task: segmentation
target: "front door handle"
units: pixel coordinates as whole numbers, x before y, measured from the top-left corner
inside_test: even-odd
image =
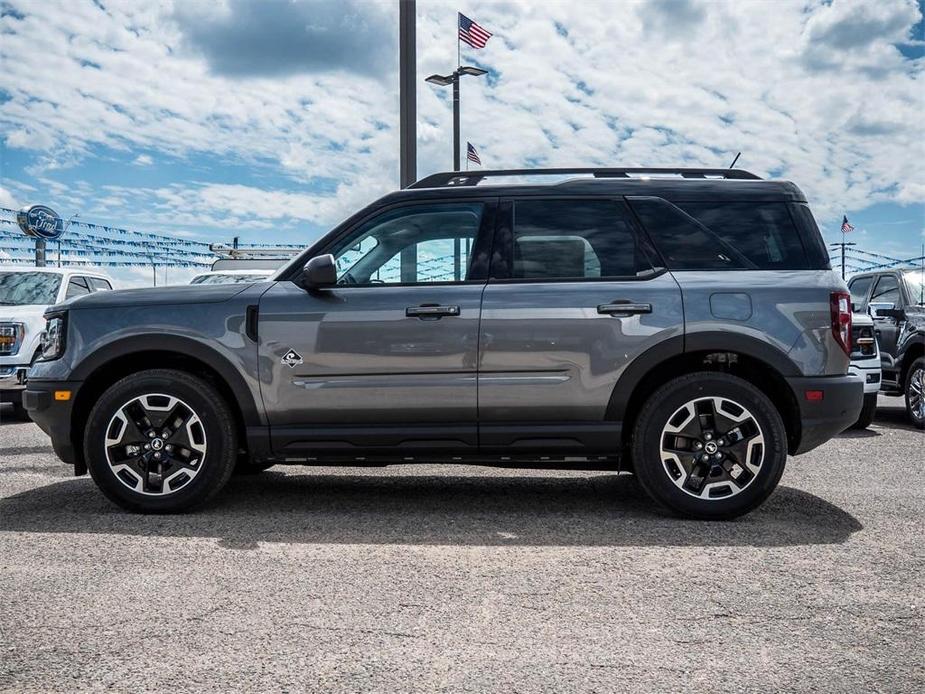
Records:
[[[617,301],[612,303],[598,305],[597,312],[604,315],[616,315],[620,316],[627,315],[648,314],[652,313],[652,305],[649,303],[635,303],[624,301]]]
[[[419,306],[406,308],[406,317],[415,317],[423,319],[432,318],[440,318],[446,316],[451,317],[460,315],[460,307],[457,305],[423,305]]]

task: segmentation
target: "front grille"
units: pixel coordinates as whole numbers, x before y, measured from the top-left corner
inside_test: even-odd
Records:
[[[22,324],[16,323],[0,323],[0,356],[9,356],[17,354],[22,343],[23,331]]]
[[[873,326],[856,326],[852,328],[852,348],[851,359],[871,359],[877,357],[877,348],[875,334]]]

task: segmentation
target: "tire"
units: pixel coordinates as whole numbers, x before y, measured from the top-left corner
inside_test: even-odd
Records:
[[[864,394],[863,405],[857,421],[848,429],[865,429],[869,427],[873,420],[876,412],[878,395],[877,393]]]
[[[678,515],[705,520],[733,519],[756,508],[774,491],[783,473],[787,454],[787,437],[781,416],[771,401],[753,385],[740,378],[725,373],[699,372],[673,379],[654,392],[644,404],[633,431],[632,453],[636,474],[643,489],[657,502]],[[703,456],[709,456],[710,462],[703,463]]]
[[[21,403],[12,403],[12,413],[13,419],[19,421],[23,422],[27,422],[31,421],[31,417],[29,416],[28,412]]]
[[[904,389],[905,401],[907,415],[912,424],[919,429],[925,429],[925,357],[918,357],[911,365],[907,373]]]
[[[127,510],[143,513],[171,513],[187,511],[208,502],[224,487],[233,472],[237,455],[237,432],[229,405],[211,384],[187,372],[168,369],[154,369],[136,373],[122,379],[107,389],[92,408],[85,430],[84,454],[92,479],[109,499]]]

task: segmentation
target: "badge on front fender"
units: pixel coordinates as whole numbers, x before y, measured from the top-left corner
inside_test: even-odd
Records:
[[[291,348],[281,359],[282,364],[292,368],[303,363],[301,355]]]

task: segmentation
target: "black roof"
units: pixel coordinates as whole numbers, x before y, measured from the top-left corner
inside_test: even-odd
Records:
[[[806,202],[805,196],[795,184],[785,181],[763,180],[749,172],[735,169],[578,169],[561,169],[478,170],[469,172],[445,172],[425,177],[408,188],[388,195],[378,202],[389,203],[410,199],[477,197],[493,196],[576,195],[654,196],[675,201],[688,202],[705,200],[748,201],[760,202],[771,201]],[[550,183],[536,182],[488,183],[497,179],[533,177],[553,174],[561,179]],[[574,174],[576,178],[560,178]]]

